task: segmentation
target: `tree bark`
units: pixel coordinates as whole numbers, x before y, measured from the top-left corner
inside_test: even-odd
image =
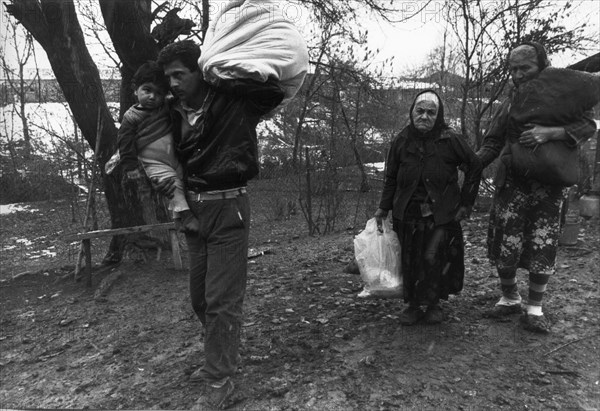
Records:
[[[129,0],[125,1],[113,0],[100,0],[99,2],[104,21],[116,52],[122,64],[120,68],[121,76],[120,105],[120,120],[128,108],[135,103],[131,82],[134,74],[138,67],[147,61],[156,59],[159,50],[157,44],[151,35],[150,28],[152,20],[151,5],[151,0]]]
[[[120,108],[119,118],[122,119],[124,114],[135,102],[132,87],[132,79],[135,72],[141,65],[149,60],[155,60],[159,52],[159,48],[150,31],[152,21],[151,0],[130,0],[126,1],[112,0],[100,0],[99,2],[106,27],[116,52],[122,64],[120,68],[121,75]],[[138,180],[127,184],[125,195],[128,206],[124,213],[130,220],[138,222],[133,225],[153,224],[166,221],[167,217],[162,199],[154,195],[148,181]],[[161,235],[157,233],[152,233],[166,244],[168,240],[166,232]]]
[[[144,224],[137,199],[126,197],[120,185],[121,174],[118,168],[110,175],[105,175],[104,166],[116,149],[117,130],[107,106],[98,69],[87,48],[82,30],[78,20],[73,1],[59,0],[13,0],[7,7],[8,12],[12,15],[29,31],[45,50],[54,73],[84,138],[92,148],[96,146],[96,114],[99,109],[103,126],[99,134],[100,142],[97,156],[103,179],[105,194],[113,228],[117,228]],[[126,45],[124,40],[115,44],[125,57],[127,46],[135,57],[126,57],[123,66],[132,67],[145,56],[145,60],[156,55],[156,47],[145,48],[149,42],[135,43],[140,37],[127,32],[133,28],[138,15],[127,14],[117,20],[115,16],[121,9],[150,3],[146,0],[133,2],[105,1],[104,7],[109,10],[111,28],[133,42]],[[110,246],[108,255],[113,255],[113,261],[120,260],[124,238],[114,238]]]
[[[116,129],[106,104],[98,70],[87,49],[82,31],[78,21],[73,1],[53,0],[19,0],[6,5],[8,10],[34,37],[42,46],[46,52],[53,71],[84,137],[92,148],[96,145],[96,114],[100,108],[104,126],[101,133],[101,142],[98,155],[102,167],[112,154],[116,137]]]
[[[31,141],[29,129],[28,125],[26,105],[27,101],[27,97],[25,81],[24,76],[24,64],[19,60],[19,94],[20,102],[19,110],[21,114],[21,120],[23,132],[24,148],[24,158],[30,158],[32,151]]]

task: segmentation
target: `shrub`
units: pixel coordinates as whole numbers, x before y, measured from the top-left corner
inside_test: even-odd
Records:
[[[22,162],[19,169],[11,168],[4,160],[0,164],[0,203],[5,204],[57,199],[72,196],[77,189],[63,178],[58,167],[47,160],[37,157],[32,158]]]

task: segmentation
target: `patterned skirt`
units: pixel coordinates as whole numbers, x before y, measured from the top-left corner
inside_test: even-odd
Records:
[[[508,178],[504,186],[497,188],[491,210],[488,231],[488,255],[490,262],[500,270],[513,271],[522,268],[534,273],[545,274],[554,274],[556,257],[561,225],[561,212],[568,189],[542,184],[533,180],[526,180],[518,183]]]
[[[430,305],[435,304],[441,299],[447,300],[449,295],[458,293],[463,289],[464,273],[464,245],[461,224],[454,221],[441,225],[435,225],[433,216],[421,217],[420,203],[410,202],[407,207],[402,221],[394,219],[394,229],[398,235],[401,245],[401,256],[403,281],[404,301],[416,305]]]

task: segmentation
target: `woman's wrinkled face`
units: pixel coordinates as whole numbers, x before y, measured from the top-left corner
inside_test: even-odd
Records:
[[[540,72],[534,48],[529,46],[520,46],[511,52],[509,59],[509,66],[512,79],[514,83],[517,87],[522,84],[536,77]]]
[[[413,124],[417,130],[423,133],[427,132],[433,129],[437,116],[438,112],[438,108],[434,102],[425,100],[416,103],[414,107],[412,112]]]

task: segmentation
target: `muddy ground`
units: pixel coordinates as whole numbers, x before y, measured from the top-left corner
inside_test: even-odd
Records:
[[[479,211],[465,225],[467,270],[464,291],[443,304],[446,318],[441,325],[402,327],[397,321],[404,304],[396,300],[362,300],[356,297],[363,287],[359,276],[343,272],[353,255],[352,241],[355,229],[319,237],[306,237],[301,214],[282,221],[262,220],[252,226],[251,248],[270,251],[250,260],[242,344],[243,366],[235,379],[237,390],[234,408],[246,410],[412,410],[553,409],[596,410],[600,408],[600,267],[598,219],[582,221],[578,245],[560,248],[557,273],[550,281],[544,310],[554,324],[551,335],[538,335],[519,329],[517,316],[502,322],[482,318],[482,312],[493,305],[499,295],[495,274],[484,255],[486,213]],[[130,256],[118,267],[95,274],[92,290],[63,276],[71,271],[75,262],[43,257],[30,260],[9,246],[23,236],[37,237],[51,214],[48,207],[61,208],[60,204],[43,205],[40,213],[18,212],[2,216],[2,270],[0,288],[0,407],[7,408],[174,409],[191,409],[201,388],[187,380],[203,360],[202,328],[191,311],[187,289],[187,273],[174,269],[167,252],[158,263],[151,254],[146,263]],[[100,281],[109,276],[119,278],[104,295],[96,295]],[[39,241],[46,247],[61,247],[56,231]],[[94,242],[97,255],[103,253],[105,242]],[[525,273],[519,273],[520,287],[526,293]]]

